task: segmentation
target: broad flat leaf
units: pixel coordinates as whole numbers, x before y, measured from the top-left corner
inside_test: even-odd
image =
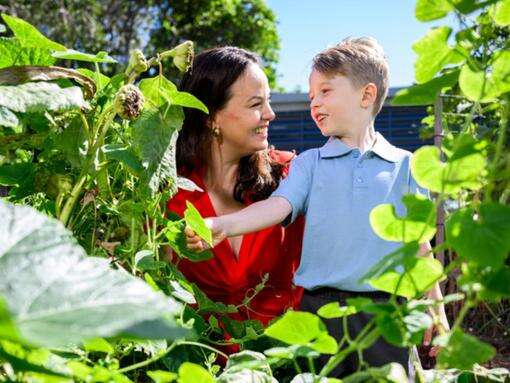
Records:
[[[150,250],[140,250],[135,255],[135,265],[138,269],[142,271],[157,270],[165,267],[166,263],[162,261],[158,261],[154,259],[153,252]]]
[[[179,105],[185,107],[198,109],[208,114],[208,108],[203,103],[190,93],[184,92],[178,92],[180,91],[172,92],[164,91],[164,95],[169,97],[170,103],[173,105]]]
[[[360,279],[360,283],[365,283],[370,279],[378,277],[388,271],[394,270],[401,265],[403,265],[407,258],[416,256],[418,254],[419,246],[418,242],[412,242],[404,244],[402,247],[387,255],[382,259],[375,265]]]
[[[187,225],[203,240],[212,247],[212,233],[211,231],[198,211],[189,201],[186,201],[186,209],[184,213],[184,218]]]
[[[197,186],[194,182],[189,179],[182,177],[178,177],[177,182],[177,187],[184,190],[191,191],[195,191],[204,192],[202,191],[204,190]]]
[[[120,162],[128,167],[135,175],[140,174],[144,170],[142,165],[131,147],[127,145],[119,144],[109,144],[102,146],[101,150],[105,155],[106,159],[111,160],[115,160]]]
[[[387,241],[402,242],[406,243],[415,241],[422,243],[430,240],[434,237],[436,230],[435,224],[436,214],[434,203],[425,196],[408,194],[401,197],[406,209],[407,215],[403,217],[396,216],[395,206],[391,204],[382,204],[375,207],[370,213],[369,219],[373,230],[378,236]]]
[[[107,259],[88,257],[69,232],[61,223],[25,206],[16,206],[0,201],[0,294],[5,297],[10,311],[22,337],[31,343],[49,347],[66,345],[97,337],[109,337],[119,334],[143,334],[147,337],[170,338],[182,336],[185,330],[176,326],[171,318],[180,312],[182,306],[174,300],[154,291],[146,283],[122,270],[112,270]]]
[[[0,68],[23,65],[37,65],[46,66],[54,64],[56,60],[50,55],[50,51],[45,49],[25,47],[21,46],[19,40],[15,38],[0,37]]]
[[[0,86],[0,106],[6,107],[15,112],[37,112],[66,110],[76,108],[85,108],[89,106],[84,100],[81,88],[74,86],[66,88],[60,88],[56,83],[38,82],[30,82],[19,85],[13,86]]]
[[[279,383],[276,379],[267,373],[262,371],[247,368],[237,371],[226,371],[219,376],[217,380],[218,383]]]
[[[408,258],[404,265],[404,271],[398,272],[394,270],[389,271],[379,276],[368,281],[373,287],[379,290],[409,298],[413,298],[422,294],[433,287],[434,282],[444,279],[443,268],[441,264],[438,260],[427,257],[416,256],[412,259]]]
[[[316,315],[307,312],[293,311],[287,311],[282,317],[265,329],[264,334],[270,337],[281,341],[288,344],[305,346],[321,353],[330,354],[336,353],[338,346],[335,340],[329,335],[325,326],[321,319]]]
[[[188,249],[186,242],[186,237],[184,231],[186,224],[185,219],[177,221],[169,222],[164,230],[166,236],[169,242],[169,244],[176,253],[178,255],[191,261],[196,262],[204,261],[212,258],[213,256],[212,252],[208,250],[201,252],[196,252]]]
[[[448,0],[417,0],[415,10],[415,15],[418,20],[423,22],[428,21],[439,19],[445,17],[453,8],[453,7]]]
[[[455,212],[448,220],[446,224],[446,232],[448,241],[458,254],[467,261],[483,267],[489,266],[495,268],[502,267],[510,249],[510,207],[496,203],[482,203],[475,212],[472,207],[463,208]]]
[[[58,59],[62,59],[79,61],[101,63],[117,63],[117,61],[108,55],[104,52],[100,52],[95,55],[81,52],[77,51],[73,49],[68,49],[64,51],[59,51],[52,53],[52,56]]]
[[[102,89],[108,85],[110,81],[110,78],[102,73],[93,71],[86,68],[78,68],[77,71],[85,76],[86,76],[93,80],[95,83],[98,91]]]
[[[61,378],[66,377],[66,375],[52,370],[38,364],[33,363],[24,358],[19,356],[15,353],[11,353],[4,349],[5,344],[3,348],[0,343],[0,358],[8,362],[16,372],[32,372],[40,374],[40,378],[46,379],[42,381],[53,381],[50,379],[54,379],[59,382],[60,380],[56,380],[56,378],[60,377]]]
[[[19,125],[19,121],[17,117],[12,111],[7,108],[3,106],[0,106],[0,126],[11,127],[16,127]]]
[[[184,119],[182,108],[177,106],[170,106],[165,114],[157,109],[144,109],[141,115],[132,126],[133,145],[142,161],[142,166],[145,168],[141,175],[142,180],[148,187],[151,193],[156,193],[165,182],[170,182],[172,187],[176,187],[177,174],[175,153],[176,149],[175,146],[178,134],[178,131],[181,127]],[[167,109],[163,105],[162,110]]]
[[[271,372],[270,366],[265,355],[263,353],[250,350],[244,350],[237,353],[229,355],[229,358],[225,367],[225,371],[228,372],[244,370],[245,368],[249,368],[252,370],[258,370],[270,374]]]
[[[360,371],[348,376],[347,378],[341,380],[342,383],[374,382],[403,383],[407,383],[410,381],[406,374],[406,370],[403,366],[398,363],[393,362],[385,365],[381,367],[371,367]]]
[[[435,75],[439,71],[447,64],[462,62],[463,57],[457,53],[455,49],[449,47],[447,42],[452,30],[448,27],[432,28],[423,38],[414,43],[413,48],[414,52],[418,55],[415,65],[415,78],[418,83],[424,83],[431,80]]]
[[[411,162],[411,168],[413,176],[419,185],[433,192],[449,194],[454,194],[464,189],[477,190],[482,187],[483,176],[485,172],[486,160],[481,150],[470,152],[463,156],[453,154],[446,162],[441,162],[439,148],[432,146],[423,146],[414,153]],[[476,149],[481,143],[475,143],[465,145]],[[459,148],[458,151],[465,151],[465,148]]]
[[[510,0],[502,0],[495,4],[494,9],[492,14],[494,19],[495,23],[502,27],[510,25]]]
[[[0,296],[0,340],[20,341],[20,336],[18,330],[15,325],[14,321],[9,311],[6,303],[4,299]]]
[[[442,75],[422,84],[415,85],[401,90],[391,99],[391,104],[395,106],[416,105],[429,105],[434,103],[437,97],[444,88],[451,87],[457,83],[459,74],[459,69],[451,72],[443,74]]]
[[[178,381],[180,383],[216,383],[213,377],[206,369],[199,365],[188,362],[184,362],[179,368],[178,373],[179,376]]]
[[[20,163],[8,164],[0,165],[0,185],[6,185],[10,186],[21,185],[24,181],[33,176],[35,172],[35,165],[30,162]]]
[[[319,308],[317,315],[327,319],[338,318],[351,315],[356,313],[357,309],[352,306],[340,306],[339,302],[331,302]]]
[[[12,31],[22,46],[54,50],[55,51],[62,51],[67,49],[64,46],[49,39],[42,34],[33,26],[27,22],[19,18],[5,14],[1,14],[3,19],[7,25]]]
[[[467,64],[462,67],[459,78],[459,85],[464,95],[471,100],[478,101],[483,103],[492,101],[501,95],[510,91],[510,51],[499,51],[494,53],[493,57],[485,71],[480,69],[474,68]]]
[[[491,359],[496,354],[496,350],[490,345],[481,341],[470,335],[465,333],[460,330],[456,330],[452,335],[451,333],[446,344],[446,345],[441,348],[437,358],[438,364],[440,368],[457,368],[463,370],[471,370],[475,363],[480,364],[484,363]]]
[[[162,370],[157,370],[153,371],[147,371],[147,375],[156,383],[168,383],[172,382],[176,380],[178,376],[176,373]]]
[[[85,341],[84,340],[83,346],[86,351],[91,352],[100,352],[110,354],[114,353],[114,349],[112,345],[102,338],[93,338]]]
[[[264,351],[265,355],[272,357],[283,359],[294,359],[297,357],[316,358],[320,356],[318,352],[308,347],[304,346],[294,345],[284,347],[275,347]]]

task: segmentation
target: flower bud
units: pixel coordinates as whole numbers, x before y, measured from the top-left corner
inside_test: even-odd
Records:
[[[116,112],[121,118],[129,120],[133,120],[137,118],[140,114],[143,108],[144,100],[143,94],[141,92],[135,85],[129,84],[121,87],[117,93],[114,102],[114,107]]]
[[[139,74],[144,72],[148,70],[149,66],[147,61],[144,55],[141,50],[137,49],[132,51],[130,57],[127,68],[125,72],[125,76],[129,76],[134,73]]]
[[[193,46],[193,42],[188,40],[180,44],[171,50],[163,53],[161,56],[163,58],[169,57],[167,56],[173,57],[173,62],[176,67],[182,72],[187,71],[191,66],[193,59],[194,55]]]

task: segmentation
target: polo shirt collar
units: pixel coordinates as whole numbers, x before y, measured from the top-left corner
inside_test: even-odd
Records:
[[[378,132],[376,132],[376,140],[373,146],[369,151],[371,151],[381,158],[390,162],[398,162],[398,156],[395,147],[391,144]],[[330,137],[328,140],[319,150],[321,158],[329,158],[342,156],[352,151],[353,149],[344,144],[338,137]]]

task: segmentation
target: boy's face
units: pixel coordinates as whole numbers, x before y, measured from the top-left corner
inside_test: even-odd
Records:
[[[367,118],[367,110],[363,106],[363,88],[357,89],[348,78],[342,75],[327,75],[313,69],[309,79],[311,116],[321,131],[324,136],[337,136],[341,137],[349,134],[364,126]]]

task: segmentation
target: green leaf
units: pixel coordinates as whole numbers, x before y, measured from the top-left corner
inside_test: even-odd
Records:
[[[250,368],[246,368],[238,371],[231,371],[227,370],[219,376],[217,382],[220,383],[279,383],[276,379],[267,373],[262,371],[256,370]]]
[[[99,72],[88,70],[90,69],[84,68],[78,68],[77,71],[82,74],[88,77],[94,81],[96,85],[97,89],[97,91],[99,91],[107,86],[110,82],[110,78],[107,76]]]
[[[67,49],[64,46],[49,39],[42,34],[33,26],[27,22],[19,18],[5,14],[1,14],[3,19],[7,25],[12,31],[22,46],[55,50],[56,51],[62,51]]]
[[[176,149],[175,146],[177,138],[177,134],[181,127],[184,119],[182,108],[175,106],[171,106],[165,111],[165,106],[162,106],[163,111],[156,109],[143,109],[141,116],[132,124],[133,145],[142,161],[142,165],[145,169],[141,175],[141,179],[148,187],[151,193],[156,193],[165,182],[171,182],[171,187],[176,187],[177,174],[175,153]]]
[[[48,379],[42,381],[51,381],[50,379],[58,377],[66,377],[66,375],[62,373],[52,370],[40,365],[31,362],[24,358],[14,354],[5,349],[5,344],[0,344],[0,358],[8,362],[16,372],[32,372],[36,373],[41,374],[43,379]]]
[[[371,367],[355,373],[341,380],[342,383],[378,382],[399,383],[406,383],[410,381],[406,373],[406,369],[398,363],[390,363],[380,367]]]
[[[441,91],[445,88],[454,86],[457,82],[460,71],[456,70],[444,74],[429,81],[422,84],[415,85],[398,91],[391,101],[391,105],[396,106],[402,106],[429,105],[434,103]]]
[[[167,383],[172,382],[177,379],[178,375],[176,373],[167,371],[160,370],[156,370],[154,371],[148,371],[147,374],[155,383]]]
[[[493,54],[491,61],[485,66],[485,70],[473,67],[468,64],[463,65],[459,78],[459,85],[462,92],[468,99],[484,103],[493,101],[501,95],[510,91],[510,51],[498,51]]]
[[[185,107],[198,109],[208,114],[208,110],[207,106],[190,93],[184,92],[178,92],[180,91],[170,93],[166,91],[163,94],[168,96],[169,100],[172,105],[179,105]]]
[[[395,206],[391,204],[382,204],[375,207],[370,213],[369,219],[373,230],[378,236],[387,241],[402,242],[406,243],[418,241],[420,244],[430,240],[434,237],[436,230],[435,224],[436,214],[434,203],[426,197],[418,194],[414,195],[409,194],[403,196],[402,200],[407,212],[406,216],[402,217],[396,216]]]
[[[407,258],[405,263],[403,272],[398,272],[394,270],[389,271],[379,276],[368,281],[373,287],[379,290],[409,298],[413,298],[418,296],[432,288],[434,282],[444,279],[443,268],[439,261],[428,257],[417,256],[413,258]]]
[[[458,254],[462,258],[477,265],[485,267],[489,266],[496,269],[503,266],[510,250],[510,207],[508,206],[496,203],[482,203],[476,211],[471,207],[462,208],[454,213],[448,220],[446,224],[446,233],[448,241]]]
[[[184,213],[184,218],[187,225],[202,239],[208,244],[212,247],[212,233],[211,231],[198,211],[189,201],[186,201],[186,209]]]
[[[14,128],[18,126],[19,125],[19,121],[17,117],[12,111],[5,107],[4,106],[0,106],[0,126],[10,127]]]
[[[432,146],[424,146],[418,149],[414,154],[411,160],[411,168],[413,176],[419,185],[433,192],[448,194],[454,194],[464,189],[477,190],[483,186],[481,177],[485,174],[486,159],[482,153],[483,143],[474,142],[464,144],[456,150],[458,156],[454,152],[450,158],[445,162],[441,162],[439,148]],[[470,153],[467,151],[468,147],[474,150]],[[461,152],[466,153],[466,155],[461,155]]]
[[[437,358],[439,367],[442,368],[457,368],[463,370],[472,370],[474,363],[481,364],[487,362],[496,354],[494,347],[478,340],[474,337],[459,330],[456,330],[450,335],[446,344],[440,351]],[[465,351],[469,349],[469,353]]]
[[[168,222],[167,227],[163,230],[169,242],[169,244],[176,253],[181,257],[188,259],[193,262],[198,262],[207,260],[212,258],[213,256],[212,252],[208,250],[201,252],[196,252],[188,249],[186,241],[186,237],[184,231],[186,224],[184,220],[174,221]]]
[[[352,306],[340,306],[339,302],[331,302],[319,308],[317,315],[327,319],[338,318],[351,315],[356,313],[357,309]]]
[[[112,354],[114,353],[114,349],[111,344],[106,341],[105,339],[101,338],[94,338],[84,341],[83,346],[86,351],[91,352],[100,352],[108,354]]]
[[[0,165],[0,185],[15,186],[19,186],[23,184],[28,179],[33,179],[36,169],[34,164],[30,162],[20,163],[8,164]]]
[[[321,353],[330,354],[336,353],[338,346],[335,340],[328,333],[324,324],[318,316],[308,312],[292,311],[287,311],[282,317],[265,329],[264,333],[268,336],[288,344],[299,345],[305,346]]]
[[[429,30],[427,34],[413,45],[413,49],[418,56],[415,65],[415,78],[418,83],[424,83],[431,80],[435,75],[439,71],[447,64],[458,63],[462,61],[463,57],[456,52],[456,50],[449,47],[447,42],[452,30],[448,27],[440,27]]]
[[[0,86],[0,106],[6,107],[15,112],[31,112],[56,111],[67,110],[77,108],[87,108],[88,104],[85,102],[81,88],[74,86],[66,88],[60,88],[56,83],[38,82],[29,82],[20,85],[12,86]]]
[[[423,22],[430,21],[442,18],[446,16],[453,8],[453,7],[448,0],[418,0],[416,3],[415,16],[418,20]]]
[[[189,179],[182,177],[178,177],[177,181],[177,185],[179,189],[181,189],[189,191],[197,191],[204,192],[202,191],[204,190],[197,186],[194,182]]]
[[[406,259],[411,257],[415,257],[418,253],[419,249],[419,242],[411,242],[405,244],[393,252],[387,255],[376,264],[360,279],[360,283],[365,283],[369,280],[378,277],[387,272],[395,270],[398,266],[403,265]]]
[[[140,174],[144,169],[142,165],[131,147],[127,145],[119,144],[107,144],[101,147],[102,152],[104,153],[107,160],[115,160],[125,165],[136,175]]]
[[[24,65],[31,65],[48,66],[54,64],[56,60],[51,56],[49,51],[41,48],[31,48],[22,46],[17,38],[10,38],[0,37],[0,68]]]
[[[52,55],[54,58],[61,59],[89,62],[100,63],[118,63],[115,59],[106,54],[106,52],[101,51],[95,55],[81,52],[77,51],[73,49],[66,49],[68,50],[54,52]]]
[[[510,25],[510,0],[502,0],[495,4],[494,9],[492,14],[494,20],[496,24],[502,27],[504,27]]]
[[[213,376],[205,369],[199,365],[188,362],[184,362],[179,368],[178,373],[179,376],[178,381],[180,383],[215,383]]]
[[[144,271],[157,270],[165,267],[166,263],[162,261],[155,261],[152,250],[140,250],[135,255],[135,265],[139,270]]]
[[[18,342],[21,340],[18,329],[16,327],[12,317],[9,311],[6,303],[4,299],[0,296],[0,340],[8,340]]]
[[[172,323],[171,315],[178,315],[182,307],[174,299],[153,291],[146,283],[124,271],[111,269],[107,259],[88,257],[69,232],[61,223],[25,206],[16,206],[0,201],[0,260],[0,295],[4,296],[21,335],[31,343],[53,348],[95,337],[109,337],[119,334],[161,338],[181,337],[186,331]]]

